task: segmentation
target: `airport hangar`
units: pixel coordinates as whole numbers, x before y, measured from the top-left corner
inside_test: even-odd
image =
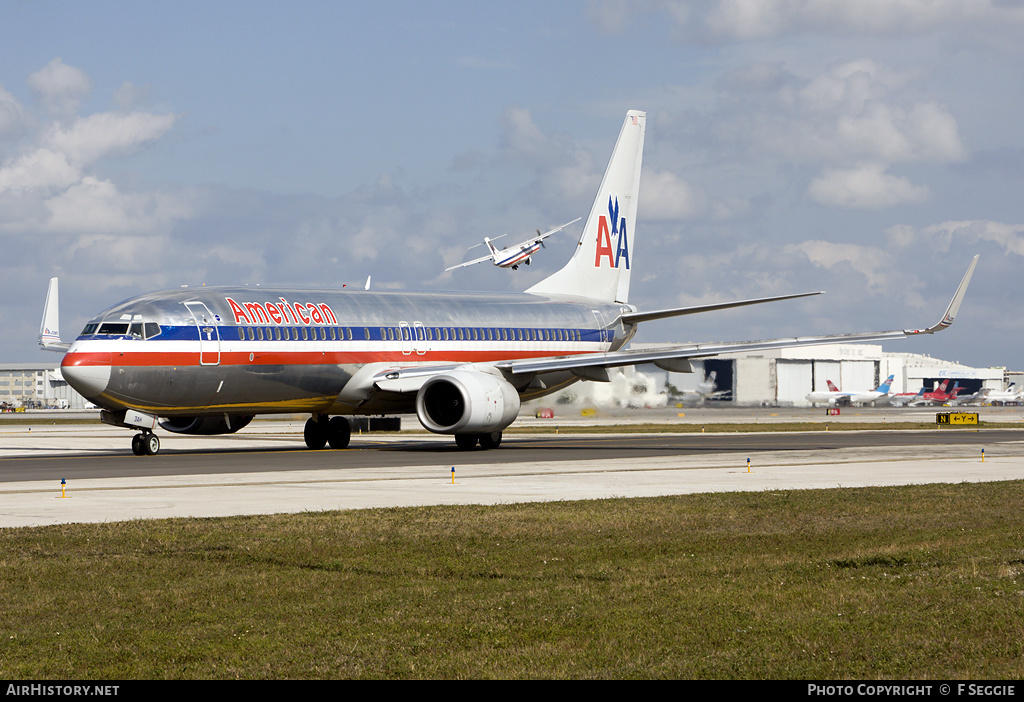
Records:
[[[962,395],[970,395],[984,388],[1003,391],[1012,381],[1021,386],[1024,373],[1009,371],[1002,367],[976,368],[919,354],[883,352],[881,345],[863,344],[832,344],[743,354],[725,354],[693,363],[693,373],[687,374],[662,371],[651,365],[640,366],[637,370],[645,375],[652,375],[682,391],[692,391],[714,370],[717,390],[732,390],[728,396],[734,406],[777,406],[810,407],[805,395],[811,392],[828,390],[827,381],[831,381],[841,390],[858,391],[874,389],[892,373],[894,378],[890,393],[916,392],[923,387],[930,391],[948,379],[948,389],[959,381]],[[645,344],[641,348],[655,348],[671,344]]]

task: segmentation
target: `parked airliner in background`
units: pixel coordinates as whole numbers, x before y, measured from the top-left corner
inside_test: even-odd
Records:
[[[813,405],[825,403],[829,406],[834,406],[848,400],[847,395],[840,391],[831,380],[826,380],[828,391],[813,391],[804,397]]]
[[[484,238],[484,243],[490,251],[490,255],[449,267],[445,272],[487,261],[492,261],[493,265],[504,268],[510,268],[517,271],[520,263],[530,265],[531,256],[541,248],[545,239],[576,222],[582,218],[578,218],[541,234],[538,228],[536,237],[499,251],[491,242],[497,239]]]
[[[874,390],[848,391],[839,391],[831,381],[827,381],[830,391],[814,392],[810,393],[805,397],[813,404],[826,401],[830,407],[837,404],[858,405],[874,402],[888,395],[892,383],[895,375],[889,375],[887,379]]]
[[[123,301],[90,319],[73,343],[61,343],[57,325],[57,280],[52,279],[38,339],[45,348],[63,351],[62,374],[69,384],[100,409],[102,422],[137,431],[132,443],[136,455],[157,454],[160,443],[155,428],[191,435],[237,432],[260,413],[309,412],[303,435],[308,448],[347,447],[351,428],[345,416],[414,413],[428,431],[453,435],[459,448],[498,447],[504,429],[517,418],[521,402],[555,392],[581,378],[608,381],[608,368],[645,363],[676,372],[691,371],[690,361],[729,353],[846,342],[877,341],[938,332],[953,322],[978,259],[974,258],[940,321],[929,328],[750,341],[676,345],[648,350],[623,350],[640,322],[817,294],[807,293],[643,312],[628,303],[646,114],[628,112],[582,234],[567,265],[522,293],[428,292],[230,287],[185,288],[146,294]]]
[[[708,400],[723,400],[730,396],[732,392],[731,388],[723,389],[718,389],[716,382],[716,371],[710,371],[703,382],[699,383],[694,390],[684,390],[679,393],[679,398],[682,403],[691,406],[701,406]]]
[[[924,394],[927,388],[923,387],[916,393],[909,392],[907,393],[902,393],[890,394],[889,397],[890,404],[895,407],[901,407],[921,398]]]
[[[976,399],[977,402],[984,404],[1002,405],[1012,403],[1017,403],[1021,402],[1023,393],[1015,390],[1015,383],[1011,383],[1009,387],[1005,391],[993,390],[988,390],[982,391]]]
[[[940,405],[956,400],[960,390],[959,381],[954,382],[953,388],[947,392],[949,382],[948,378],[940,384],[937,389],[930,391],[925,391],[910,399],[904,403],[907,407],[928,406],[938,404]]]

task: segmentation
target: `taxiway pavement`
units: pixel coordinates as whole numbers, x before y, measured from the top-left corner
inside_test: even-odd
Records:
[[[301,419],[285,418],[255,423],[239,434],[222,437],[187,437],[162,434],[163,452],[155,457],[133,457],[128,447],[130,435],[122,430],[94,425],[0,426],[0,528],[155,518],[220,516],[450,504],[489,504],[650,496],[718,491],[755,491],[1024,479],[1024,432],[951,429],[915,440],[892,441],[899,432],[883,432],[841,441],[825,440],[819,432],[803,444],[786,434],[698,435],[573,434],[574,421],[563,420],[566,429],[556,437],[506,434],[506,442],[496,451],[455,452],[451,438],[423,434],[355,437],[351,450],[314,452],[302,450]],[[1020,407],[1006,421],[1020,421]],[[690,421],[711,421],[690,413]]]

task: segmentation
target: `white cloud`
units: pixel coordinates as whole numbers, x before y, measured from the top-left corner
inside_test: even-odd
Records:
[[[130,154],[145,144],[159,138],[169,131],[177,120],[177,116],[170,114],[163,115],[138,112],[123,113],[117,112],[104,112],[76,119],[68,126],[53,122],[43,136],[43,143],[48,147],[66,154],[71,162],[89,166],[104,157]]]
[[[668,220],[689,219],[700,215],[708,208],[707,197],[702,190],[691,185],[669,171],[657,171],[648,169],[643,172],[640,189],[641,195],[639,207],[641,217],[646,220]]]
[[[711,4],[703,18],[710,33],[717,37],[750,40],[797,33],[856,34],[871,36],[885,36],[895,34],[916,34],[940,30],[955,30],[968,23],[1011,22],[1024,21],[1024,10],[1018,6],[985,0],[720,0]],[[683,0],[669,5],[693,5]],[[686,20],[689,15],[674,14]]]
[[[8,192],[22,194],[35,188],[60,189],[69,187],[81,178],[80,169],[72,165],[63,153],[45,148],[36,150],[18,157],[0,168],[0,193]]]
[[[880,104],[871,104],[861,114],[841,116],[837,121],[836,130],[837,143],[843,151],[865,157],[884,159],[889,162],[927,161],[932,162],[953,162],[963,160],[966,152],[959,140],[956,121],[951,115],[933,103],[923,103],[912,106],[907,110]]]
[[[20,102],[0,85],[0,139],[11,139],[22,135],[29,127],[29,116]]]
[[[72,114],[76,112],[81,102],[89,96],[93,87],[92,79],[82,70],[65,64],[59,57],[54,59],[43,68],[28,77],[27,84],[47,111],[60,116]]]
[[[106,112],[83,116],[72,116],[67,112],[77,109],[80,100],[88,95],[93,83],[86,73],[55,58],[47,67],[29,77],[29,84],[47,110],[59,114],[38,126],[13,99],[0,89],[0,120],[6,116],[17,125],[23,125],[13,143],[16,153],[0,163],[0,190],[5,210],[1,230],[7,232],[139,234],[165,230],[171,222],[191,216],[195,210],[184,197],[170,192],[137,190],[127,194],[112,180],[100,178],[91,169],[104,158],[127,156],[165,135],[177,121],[177,115],[140,112]],[[0,121],[0,132],[5,123]]]
[[[46,202],[50,217],[39,225],[48,232],[101,232],[125,234],[143,234],[163,229],[172,221],[190,216],[191,209],[183,198],[156,192],[123,194],[111,181],[89,176]]]
[[[1001,248],[1004,255],[1024,256],[1024,224],[1009,224],[985,220],[966,220],[964,221],[948,221],[924,227],[916,227],[908,225],[899,225],[889,228],[886,232],[888,239],[893,246],[905,248],[919,243],[943,252],[950,251],[954,244],[962,245],[989,242]]]
[[[911,101],[902,96],[911,92],[915,77],[891,71],[871,60],[862,59],[838,64],[815,76],[807,78],[788,72],[777,64],[753,64],[732,72],[721,83],[726,92],[714,117],[716,134],[722,139],[748,143],[752,150],[781,156],[792,161],[808,163],[823,162],[843,163],[873,161],[890,163],[923,162],[945,163],[963,160],[967,154],[959,136],[957,121],[949,111],[930,101]]]
[[[501,117],[501,148],[503,157],[531,168],[535,175],[534,181],[528,188],[533,195],[536,203],[563,203],[574,201],[592,194],[601,180],[592,152],[577,145],[568,137],[558,134],[547,134],[536,125],[529,110],[517,107],[508,107]]]
[[[126,80],[115,92],[113,96],[114,102],[120,110],[129,111],[141,104],[148,102],[151,91],[151,87],[147,85],[141,86],[137,86]]]
[[[870,293],[874,294],[883,290],[891,274],[892,258],[887,252],[876,247],[852,244],[836,243],[819,240],[811,240],[784,247],[787,256],[797,253],[805,255],[811,262],[820,267],[831,269],[840,264],[847,264],[865,276]]]
[[[821,74],[809,80],[799,94],[801,107],[815,111],[830,111],[839,108],[852,113],[859,113],[868,102],[881,99],[894,90],[906,84],[910,77],[891,71],[869,59],[859,59],[838,64]]]
[[[588,0],[585,11],[587,19],[600,31],[607,34],[612,34],[622,31],[628,24],[633,15],[637,11],[638,3],[630,0]]]
[[[909,180],[888,174],[883,165],[871,164],[847,170],[840,169],[828,170],[809,184],[808,194],[821,205],[860,209],[874,209],[909,203],[921,203],[929,198],[929,190],[925,187],[912,185]]]
[[[89,285],[102,290],[126,285],[146,289],[153,289],[167,285],[168,278],[174,279],[174,273],[169,270],[167,264],[180,254],[166,235],[154,235],[146,237],[127,237],[103,233],[89,233],[75,238],[63,254],[62,259],[68,261],[71,268],[91,272],[88,276]],[[162,261],[163,267],[159,268],[152,265],[151,261]]]

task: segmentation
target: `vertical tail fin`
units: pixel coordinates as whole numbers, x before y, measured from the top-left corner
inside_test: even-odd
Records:
[[[58,324],[59,319],[58,306],[58,278],[54,277],[50,280],[41,323],[38,340],[40,346],[46,350],[61,351],[66,351],[70,344],[61,342]]]
[[[878,392],[888,393],[892,384],[894,380],[894,375],[891,374],[877,389]]]
[[[627,302],[628,298],[640,175],[645,132],[646,112],[628,111],[588,219],[572,258],[563,268],[526,291],[530,293],[577,296],[607,302]]]

